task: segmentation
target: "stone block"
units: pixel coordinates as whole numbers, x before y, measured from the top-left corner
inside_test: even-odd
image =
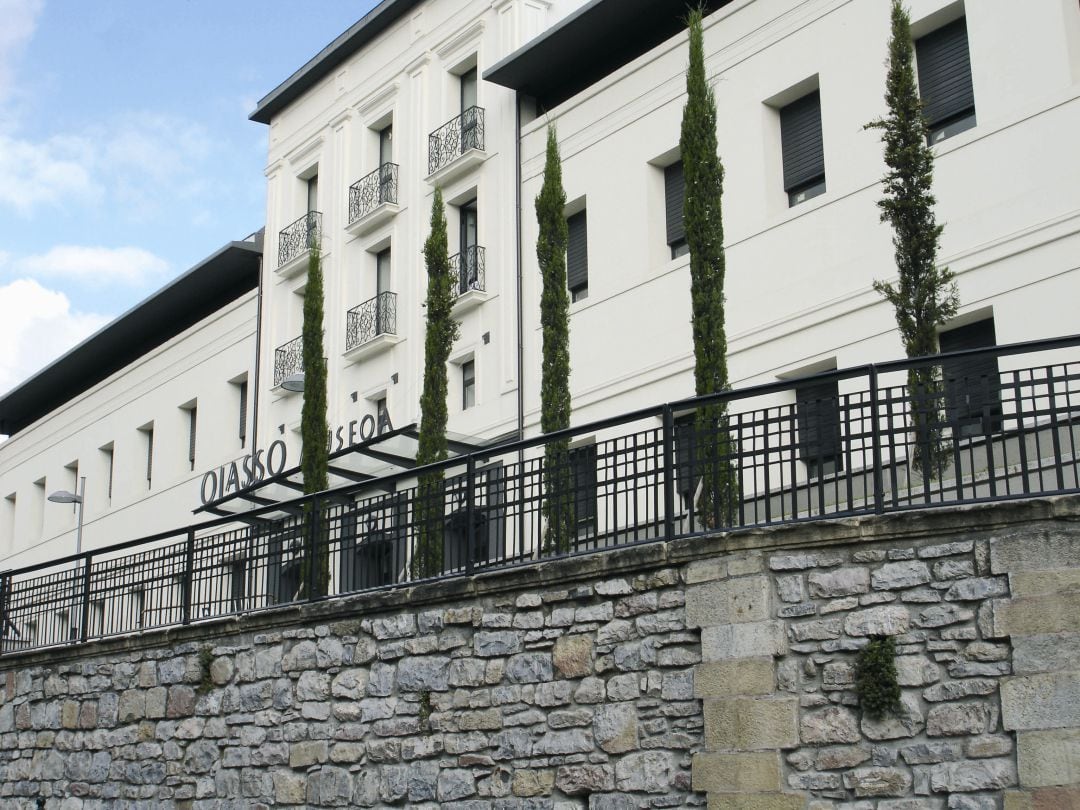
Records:
[[[1049,569],[1080,569],[1080,546],[1073,535],[1050,528],[1029,527],[1008,535],[992,539],[990,545],[990,562],[992,574],[1012,574],[1016,572]]]
[[[902,686],[923,686],[937,682],[940,678],[940,667],[924,655],[902,655],[895,659],[898,683]]]
[[[551,794],[555,781],[555,771],[548,769],[538,770],[518,769],[514,771],[511,790],[514,796],[521,797],[547,796]]]
[[[1014,597],[1021,597],[1034,596],[1071,590],[1080,590],[1080,568],[1067,569],[1026,571],[1009,572],[1009,579],[1011,592]]]
[[[557,639],[552,652],[552,662],[556,671],[561,678],[576,678],[592,675],[593,640],[590,635],[578,634],[580,635],[564,635]]]
[[[930,582],[931,576],[929,568],[926,563],[916,561],[889,562],[874,571],[871,577],[872,587],[876,590],[890,590],[915,587]]]
[[[875,766],[871,767],[856,768],[844,774],[844,783],[847,788],[854,791],[856,797],[861,798],[888,797],[903,796],[909,792],[912,786],[912,777],[910,772],[904,768]]]
[[[828,571],[812,571],[808,577],[809,591],[811,596],[817,598],[833,598],[865,593],[870,589],[870,580],[869,569],[862,567],[849,567]]]
[[[704,627],[725,624],[766,621],[769,617],[769,604],[770,582],[767,576],[750,576],[734,579],[713,581],[687,588],[686,618],[688,627]]]
[[[1001,758],[997,759],[972,760],[943,763],[930,766],[929,779],[930,787],[933,792],[971,792],[987,790],[998,790],[1015,785],[1017,776],[1015,766],[1010,759]]]
[[[290,745],[289,758],[289,766],[295,769],[306,768],[316,764],[326,763],[328,756],[328,743],[324,741],[302,741]]]
[[[556,772],[555,785],[562,793],[569,795],[588,794],[614,790],[614,774],[611,765],[581,765],[560,766]]]
[[[797,623],[792,625],[791,630],[792,639],[796,642],[835,639],[839,637],[843,629],[842,619],[834,618]]]
[[[638,724],[637,711],[632,703],[616,703],[599,706],[596,711],[593,722],[593,737],[601,749],[608,753],[621,753],[638,748]],[[589,745],[585,750],[591,750],[593,746]]]
[[[1080,633],[1080,590],[1043,595],[998,601],[994,604],[993,617],[994,637],[1036,635],[1054,633]]]
[[[778,793],[709,793],[707,797],[707,810],[804,810],[806,803],[806,797],[802,794]],[[637,807],[636,803],[632,806]]]
[[[1013,655],[1013,672],[1018,675],[1065,670],[1074,667],[1080,659],[1080,633],[1059,633],[1028,636],[1017,636],[1012,639]]]
[[[276,803],[282,805],[305,804],[307,797],[307,779],[305,774],[295,774],[284,771],[273,771],[273,777],[274,795]]]
[[[900,635],[908,632],[910,625],[910,616],[907,608],[899,605],[884,605],[854,612],[845,617],[844,630],[849,635],[858,637],[873,636],[885,636]]]
[[[669,793],[673,776],[678,770],[674,760],[674,755],[669,752],[652,750],[630,753],[616,763],[616,786],[619,791],[626,793],[636,792],[659,793]]]
[[[1017,736],[1017,753],[1020,783],[1025,787],[1035,787],[1080,785],[1080,729],[1071,728],[1041,731],[1022,731]]]
[[[696,697],[725,697],[741,695],[763,695],[772,694],[775,690],[774,661],[770,658],[743,658],[709,662],[699,665],[694,672],[694,693]]]
[[[781,772],[778,752],[761,753],[698,753],[694,755],[692,766],[692,783],[694,791],[723,792],[737,792],[744,791],[767,792],[781,790]]]
[[[765,656],[772,657],[782,655],[787,651],[784,623],[780,621],[764,621],[706,627],[702,630],[701,637],[702,661],[716,661],[734,658],[745,658]]]
[[[1002,596],[1008,594],[1008,584],[1005,577],[976,577],[958,580],[945,592],[945,599],[951,601],[973,601]]]
[[[1069,727],[1080,727],[1080,671],[1070,671],[1013,677],[1003,680],[1000,686],[1003,724],[1006,730],[1034,730]]]
[[[861,741],[858,719],[854,712],[848,708],[837,706],[831,706],[820,711],[804,713],[801,718],[800,727],[800,735],[803,743],[808,744],[833,743],[852,743]]]
[[[926,734],[930,737],[971,735],[985,733],[989,719],[989,707],[981,703],[943,703],[931,707],[926,718]]]
[[[733,698],[717,700],[708,699],[704,701],[705,730],[706,748],[711,749],[736,749],[750,751],[756,750],[794,747],[799,742],[797,724],[798,698],[757,699],[751,698]]]

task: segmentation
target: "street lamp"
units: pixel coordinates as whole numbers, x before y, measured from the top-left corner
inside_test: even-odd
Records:
[[[305,385],[305,372],[296,372],[285,377],[281,384],[281,388],[287,391],[294,392],[303,392]]]
[[[48,501],[63,504],[78,504],[76,542],[75,555],[81,554],[83,523],[83,517],[85,501],[85,491],[86,477],[82,476],[80,480],[78,495],[62,489],[48,495]],[[70,635],[73,641],[78,637],[78,633],[76,607],[73,600],[69,622]],[[75,582],[77,587],[81,565],[77,560]]]

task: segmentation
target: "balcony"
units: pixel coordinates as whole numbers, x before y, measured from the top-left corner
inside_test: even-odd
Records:
[[[357,361],[383,352],[400,342],[401,338],[396,333],[396,292],[383,292],[348,311],[347,315],[345,359],[351,362]]]
[[[460,314],[471,310],[488,299],[485,284],[485,247],[473,245],[468,247],[462,252],[450,257],[451,272],[455,279],[453,288],[455,299],[453,310],[454,314]]]
[[[485,160],[485,138],[484,109],[476,106],[469,108],[437,129],[429,135],[428,180],[432,185],[440,185],[462,174]]]
[[[302,337],[298,337],[278,347],[275,351],[274,366],[274,387],[280,389],[281,384],[290,374],[303,372],[303,346]]]
[[[307,257],[310,249],[320,244],[322,231],[321,212],[312,210],[279,232],[278,263],[277,272],[284,277],[289,278],[298,274],[307,267]]]
[[[349,216],[346,231],[355,236],[363,235],[393,218],[399,212],[398,197],[398,185],[399,165],[392,163],[385,163],[349,187]]]

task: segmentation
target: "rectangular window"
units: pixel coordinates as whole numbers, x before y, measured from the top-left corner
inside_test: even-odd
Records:
[[[384,397],[376,400],[376,435],[382,435],[385,431],[390,429],[390,421],[387,406],[387,399]]]
[[[810,477],[817,477],[841,471],[843,466],[840,399],[836,379],[823,382],[802,383],[796,386],[796,414],[800,459],[806,464]]]
[[[238,384],[239,394],[239,426],[238,435],[240,440],[241,448],[244,448],[246,444],[247,428],[247,410],[248,388],[247,380],[243,380]]]
[[[460,207],[459,225],[460,263],[457,294],[464,294],[470,290],[479,288],[478,225],[478,219],[477,200],[474,198]]]
[[[233,612],[239,612],[245,609],[246,604],[247,578],[247,560],[243,558],[226,561],[226,573],[229,582],[230,600],[230,607]]]
[[[790,207],[826,192],[820,99],[820,91],[815,91],[780,109],[780,116],[784,188],[788,195]]]
[[[997,358],[991,354],[973,357],[948,359],[942,362],[942,373],[944,381],[947,418],[956,436],[987,435],[1001,430],[1001,386]],[[997,344],[993,317],[943,332],[939,336],[940,351],[944,353],[991,347]]]
[[[4,542],[3,549],[5,551],[13,548],[15,537],[15,528],[17,497],[17,493],[11,493],[4,498],[3,505],[4,509],[3,522],[3,527],[4,531],[3,538]],[[3,628],[0,628],[0,635],[2,635]]]
[[[474,361],[470,360],[461,365],[462,383],[462,406],[463,410],[467,410],[475,405],[476,392],[475,389],[475,368]]]
[[[587,223],[585,209],[567,219],[568,232],[567,253],[567,277],[571,300],[575,302],[588,297]]]
[[[665,184],[666,235],[672,258],[687,254],[689,251],[685,235],[684,216],[684,207],[685,185],[682,162],[680,161],[664,168]]]
[[[478,117],[476,110],[477,102],[477,69],[473,67],[460,75],[461,140],[460,145],[461,154],[470,149],[479,149],[482,135],[480,131]]]
[[[381,204],[395,199],[393,183],[394,177],[391,166],[393,159],[393,126],[390,124],[379,131],[379,193],[378,202]]]
[[[191,471],[195,469],[196,446],[197,424],[197,406],[193,406],[188,409],[189,421],[189,427],[188,458]]]
[[[975,126],[976,119],[967,31],[965,18],[961,18],[920,38],[915,44],[920,94],[923,104],[923,112],[927,125],[929,142],[934,143]]]
[[[145,435],[146,449],[146,479],[148,488],[152,487],[153,458],[154,440],[154,426],[151,424],[139,430]]]
[[[598,456],[596,444],[591,444],[570,450],[570,461],[572,466],[574,501],[574,518],[579,534],[595,534],[597,515],[597,464]]]
[[[106,471],[106,495],[108,500],[111,501],[113,493],[114,461],[114,445],[111,443],[100,448],[104,456]]]
[[[318,211],[318,174],[315,174],[306,180],[306,212],[310,213]]]

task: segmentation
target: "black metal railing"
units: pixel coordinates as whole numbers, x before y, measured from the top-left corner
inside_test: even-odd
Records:
[[[398,165],[393,163],[383,163],[382,165],[352,185],[349,190],[349,220],[350,225],[370,213],[379,206],[387,203],[398,204]]]
[[[459,296],[472,290],[485,291],[485,277],[486,273],[485,262],[485,248],[481,246],[468,246],[464,251],[450,257],[451,271],[455,278],[454,295]]]
[[[431,175],[471,149],[483,151],[485,147],[485,130],[484,109],[475,106],[466,109],[460,114],[438,128],[429,135],[428,174]]]
[[[854,368],[661,405],[522,441],[482,449],[453,459],[117,545],[0,574],[0,654],[186,623],[286,604],[536,561],[555,549],[572,553],[747,527],[1080,491],[1080,335],[1071,337]],[[917,367],[945,369],[939,385],[932,392],[907,390],[908,370]],[[964,368],[986,369],[988,357],[996,361],[998,372],[965,376]]]
[[[289,375],[303,372],[303,342],[302,337],[298,337],[280,346],[275,350],[274,367],[274,387],[279,386]]]
[[[306,251],[318,245],[321,238],[321,225],[322,213],[312,210],[279,232],[278,267],[283,266]]]
[[[396,335],[396,292],[383,292],[355,307],[347,312],[346,339],[346,352],[384,334]]]

